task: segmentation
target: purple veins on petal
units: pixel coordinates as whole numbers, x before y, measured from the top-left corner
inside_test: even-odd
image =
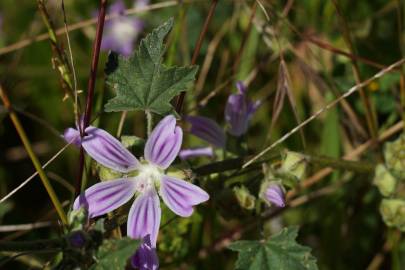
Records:
[[[133,267],[142,270],[155,270],[159,268],[159,262],[156,250],[151,244],[150,235],[148,235],[143,238],[143,242],[134,255],[132,256],[131,261]]]
[[[204,190],[197,186],[180,179],[175,178],[164,175],[161,180],[160,190],[160,194],[162,198],[165,203],[172,211],[178,215],[183,217],[187,217],[191,215],[193,211],[193,206],[199,204],[208,200],[210,196]]]
[[[276,184],[270,184],[265,191],[264,195],[265,197],[270,203],[275,205],[279,207],[284,207],[285,205],[285,193],[283,189],[280,185]]]
[[[63,136],[65,140],[67,143],[71,143],[78,147],[80,147],[81,142],[80,144],[81,139],[80,137],[80,133],[77,129],[71,128],[67,128],[64,132]]]
[[[260,101],[253,102],[247,98],[247,90],[245,86],[242,82],[238,82],[236,85],[238,89],[239,93],[230,95],[228,98],[225,110],[225,120],[227,121],[229,128],[229,133],[233,135],[238,137],[246,133],[249,125],[249,122],[255,112],[260,105]]]
[[[105,214],[114,210],[121,206],[130,200],[133,196],[135,192],[136,183],[133,179],[127,178],[129,179],[119,179],[103,182],[96,184],[85,190],[84,194],[79,195],[74,202],[73,209],[76,210],[83,206],[87,208],[90,218],[99,216]]]
[[[206,117],[198,116],[185,116],[185,120],[191,124],[191,128],[190,133],[211,144],[217,147],[221,148],[225,147],[226,143],[226,136],[224,132],[220,126],[213,120]]]
[[[170,115],[162,119],[152,132],[146,143],[145,148],[144,155],[146,160],[153,164],[158,166],[163,169],[169,167],[179,153],[181,147],[183,134],[181,128],[176,125],[176,120],[174,116]]]
[[[179,156],[182,160],[184,160],[199,157],[213,157],[214,155],[214,153],[212,147],[205,147],[201,148],[198,148],[184,149],[180,151]]]
[[[150,235],[151,245],[152,247],[156,247],[157,240],[160,223],[161,215],[161,211],[159,197],[154,189],[150,189],[139,195],[135,200],[131,208],[128,216],[127,229],[127,235],[132,238],[136,239],[140,239],[146,236],[146,235]]]
[[[133,170],[138,167],[139,161],[133,156],[131,152],[124,147],[119,141],[107,132],[101,129],[93,127],[90,127],[85,130],[86,135],[82,141],[82,145],[86,152],[96,161],[104,166],[117,171],[125,173]]]

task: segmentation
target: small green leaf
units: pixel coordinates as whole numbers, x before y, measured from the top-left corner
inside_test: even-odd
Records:
[[[99,248],[96,254],[97,262],[89,270],[120,270],[124,269],[127,264],[128,259],[132,256],[140,245],[140,241],[136,240],[126,237],[120,239],[114,239],[104,240],[102,244]]]
[[[188,86],[194,81],[197,70],[197,66],[182,67],[167,67],[162,64],[165,47],[163,42],[173,25],[173,19],[171,19],[157,28],[142,40],[138,49],[133,56],[127,58],[115,55],[111,55],[107,64],[106,70],[107,76],[107,84],[116,91],[116,97],[109,100],[105,107],[105,111],[109,112],[114,111],[147,110],[161,115],[165,115],[173,111],[170,101],[181,92],[188,90]]]
[[[318,269],[315,258],[310,253],[311,249],[299,244],[295,241],[298,233],[298,229],[293,227],[294,228],[286,228],[266,241],[248,241],[244,240],[235,242],[230,245],[229,249],[239,252],[238,259],[236,263],[236,269],[247,270],[308,270],[306,269],[313,270]]]

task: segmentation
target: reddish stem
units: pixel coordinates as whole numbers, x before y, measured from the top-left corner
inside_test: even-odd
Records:
[[[96,35],[93,45],[92,56],[92,61],[89,78],[87,92],[86,106],[83,121],[83,125],[79,125],[80,127],[81,136],[85,135],[84,134],[84,130],[88,127],[90,122],[93,104],[94,96],[94,92],[98,65],[103,31],[105,19],[107,3],[107,0],[100,0],[100,8],[98,16]],[[84,167],[84,153],[83,148],[80,149],[79,166],[79,173],[75,187],[75,191],[76,195],[80,193],[82,182],[82,178]]]
[[[191,62],[191,65],[195,65],[196,62],[202,46],[203,41],[214,13],[216,7],[219,0],[212,0],[210,8],[207,16],[202,29],[199,36],[196,46],[194,50]],[[181,92],[177,99],[176,106],[176,110],[180,115],[182,108],[186,92],[184,91],[182,92]]]

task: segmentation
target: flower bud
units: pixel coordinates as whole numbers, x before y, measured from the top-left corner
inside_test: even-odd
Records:
[[[381,203],[380,208],[380,212],[384,221],[388,227],[395,227],[402,231],[405,231],[405,200],[397,199],[384,199]]]
[[[72,248],[77,248],[79,249],[85,246],[86,240],[85,236],[82,231],[76,231],[69,235],[68,239],[70,246],[74,247]]]
[[[250,210],[254,209],[256,199],[245,186],[240,186],[242,187],[234,187],[233,191],[238,201],[240,206],[245,209]]]
[[[256,111],[260,104],[260,101],[252,102],[247,96],[247,90],[244,84],[239,81],[236,85],[239,93],[235,94],[231,94],[228,98],[225,110],[225,119],[229,126],[229,133],[234,136],[239,137],[247,132],[249,122],[253,115]]]
[[[284,159],[282,163],[281,169],[280,169],[282,173],[287,173],[295,177],[297,181],[298,181],[305,177],[305,174],[307,163],[304,155],[300,153],[291,151],[287,151],[286,150]]]
[[[402,180],[405,180],[405,135],[401,135],[397,140],[385,144],[385,148],[384,155],[386,163],[387,168],[391,171],[394,176]]]
[[[274,205],[278,207],[284,207],[285,205],[285,192],[284,188],[281,184],[280,181],[272,181],[268,182],[264,182],[261,187],[260,196],[264,201],[270,205]]]
[[[380,164],[378,164],[375,170],[375,176],[373,182],[373,183],[379,190],[382,195],[387,197],[392,195],[394,193],[396,186],[397,181],[387,169],[384,165]]]

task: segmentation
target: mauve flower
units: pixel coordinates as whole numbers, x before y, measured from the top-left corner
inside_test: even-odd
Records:
[[[247,90],[244,84],[239,81],[236,85],[239,93],[235,94],[231,94],[228,98],[225,110],[225,119],[229,126],[229,133],[234,136],[238,137],[246,133],[250,120],[260,104],[260,101],[253,102],[247,98]]]
[[[285,193],[282,187],[278,184],[274,184],[269,184],[265,190],[264,193],[264,197],[268,202],[277,206],[278,207],[284,207],[285,205]]]
[[[155,270],[159,268],[159,263],[155,248],[151,246],[150,235],[148,235],[143,238],[143,242],[131,259],[131,263],[133,267],[142,270]]]
[[[139,9],[144,8],[148,6],[150,1],[148,0],[135,0],[134,3],[134,8],[135,8]]]
[[[198,116],[185,116],[185,120],[191,124],[190,133],[202,139],[215,146],[220,148],[224,148],[226,144],[226,136],[224,132],[220,126],[213,120],[206,117]]]
[[[152,132],[145,145],[144,154],[145,160],[140,162],[116,139],[108,133],[100,129],[90,127],[85,130],[86,135],[81,142],[82,146],[91,157],[106,167],[123,172],[127,172],[135,169],[139,172],[137,176],[112,180],[96,184],[89,188],[75,200],[73,207],[75,210],[83,206],[87,208],[90,217],[96,217],[112,211],[123,205],[136,195],[136,198],[129,212],[127,226],[127,235],[135,239],[140,239],[150,234],[151,247],[155,247],[157,239],[161,216],[159,193],[166,205],[176,214],[183,217],[189,217],[193,211],[193,206],[209,200],[209,196],[206,192],[197,186],[180,179],[165,175],[164,171],[168,168],[175,159],[180,149],[182,141],[182,129],[176,125],[176,120],[174,116],[170,115],[162,119]],[[70,129],[67,133],[70,140],[76,140],[70,135],[74,132]]]
[[[209,157],[213,157],[214,153],[212,147],[202,147],[200,148],[196,148],[184,149],[180,151],[179,156],[182,160],[184,160],[197,157],[204,157],[202,156]]]
[[[135,17],[131,18],[125,15],[125,3],[121,0],[119,0],[109,7],[109,15],[116,15],[117,17],[113,18],[105,23],[104,32],[101,45],[101,50],[107,51],[111,50],[119,53],[125,56],[129,56],[132,54],[134,47],[134,43],[144,26],[143,22],[139,19]]]

